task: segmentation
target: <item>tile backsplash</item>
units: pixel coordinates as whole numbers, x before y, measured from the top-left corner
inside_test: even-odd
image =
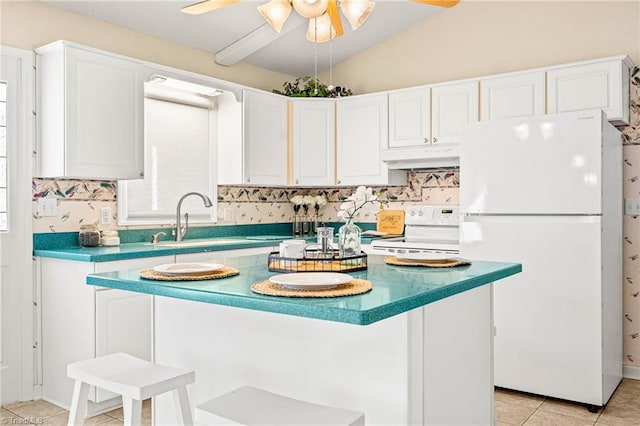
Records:
[[[109,207],[112,212],[112,223],[109,227],[122,229],[143,228],[139,226],[127,226],[117,227],[117,185],[113,182],[68,180],[62,179],[33,179],[33,223],[34,233],[77,231],[83,223],[99,222],[100,207]],[[319,210],[319,220],[327,222],[338,221],[337,213],[342,202],[355,191],[355,187],[348,187],[321,189],[311,189],[264,187],[218,186],[218,225],[292,222],[293,207],[289,200],[296,195],[323,195],[329,202]],[[408,186],[394,187],[373,187],[374,192],[379,193],[379,199],[389,208],[399,208],[412,203],[458,205],[459,179],[458,168],[408,172]],[[37,198],[56,198],[58,205],[58,214],[54,217],[42,217],[37,214]],[[229,208],[233,210],[234,221],[224,221],[224,211]],[[366,213],[358,219],[363,222],[375,222],[375,216]]]

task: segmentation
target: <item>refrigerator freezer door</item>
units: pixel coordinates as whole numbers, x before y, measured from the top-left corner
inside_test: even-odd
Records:
[[[601,183],[602,111],[589,111],[472,123],[464,128],[461,146],[460,170],[461,212],[466,213],[509,214],[601,214]]]
[[[610,290],[603,287],[601,280],[601,225],[599,217],[470,216],[464,218],[461,227],[461,257],[477,260],[496,260],[522,263],[522,273],[498,282],[494,287],[495,337],[495,385],[502,387],[601,406],[607,401],[621,377],[621,343],[609,366],[603,358],[602,333],[619,336],[614,346],[621,342],[621,320],[611,324],[603,324],[603,291],[619,291],[619,282]]]

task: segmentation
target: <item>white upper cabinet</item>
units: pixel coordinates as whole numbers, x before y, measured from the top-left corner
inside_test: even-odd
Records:
[[[244,177],[244,183],[255,185],[287,185],[288,181],[287,120],[287,98],[280,95],[251,90],[243,90],[243,101]]]
[[[292,115],[291,119],[293,143],[293,185],[312,186],[330,186],[335,184],[335,101],[322,99],[306,100],[292,100]]]
[[[608,120],[616,124],[629,124],[629,74],[631,63],[629,57],[619,57],[586,62],[559,67],[547,71],[548,99],[547,113],[555,113],[597,108],[605,110]]]
[[[480,80],[481,102],[481,120],[488,120],[538,115],[545,114],[545,75],[544,71],[531,72],[512,74],[487,78]]]
[[[40,176],[104,179],[134,179],[143,177],[144,151],[144,67],[143,63],[117,55],[59,41],[37,49],[37,76]]]
[[[430,96],[431,92],[429,87],[418,87],[416,88],[397,90],[389,92],[389,141],[388,145],[390,149],[404,147],[408,147],[423,146],[430,143],[431,132],[430,125],[431,119]]]
[[[385,185],[406,184],[406,172],[394,170],[388,170],[387,165],[381,160],[381,150],[388,148],[388,94],[373,94],[339,99],[336,104],[337,112],[337,138],[336,142],[337,156],[337,184],[350,186],[357,185]]]
[[[477,81],[432,86],[432,141],[433,145],[459,144],[461,136],[462,129],[465,124],[478,121],[479,115],[478,94],[479,90]]]

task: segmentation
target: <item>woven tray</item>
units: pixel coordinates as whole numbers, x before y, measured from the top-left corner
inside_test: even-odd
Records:
[[[201,275],[167,275],[157,272],[152,269],[141,270],[139,273],[142,278],[151,280],[170,281],[184,281],[207,280],[223,278],[234,276],[239,274],[239,270],[233,267],[226,266],[223,268],[207,274]]]
[[[372,289],[372,285],[370,281],[361,279],[354,279],[346,283],[336,286],[335,288],[323,290],[298,290],[287,288],[279,284],[272,283],[271,281],[267,280],[256,283],[251,286],[251,290],[257,293],[270,296],[293,297],[322,298],[327,298],[356,295],[366,293]]]
[[[467,265],[471,264],[471,261],[464,259],[455,259],[433,260],[402,259],[398,258],[395,256],[389,256],[384,258],[384,262],[387,264],[399,266],[417,266],[421,267],[442,268],[453,267],[458,266]]]

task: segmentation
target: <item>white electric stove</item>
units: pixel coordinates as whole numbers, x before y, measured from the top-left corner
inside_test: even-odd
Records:
[[[427,260],[458,258],[459,254],[459,207],[445,206],[434,206],[414,205],[405,208],[405,237],[385,238],[376,239],[371,242],[371,254],[392,255],[399,258]]]

